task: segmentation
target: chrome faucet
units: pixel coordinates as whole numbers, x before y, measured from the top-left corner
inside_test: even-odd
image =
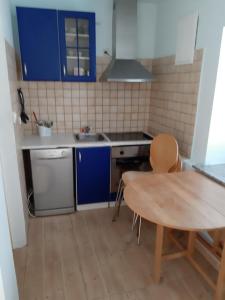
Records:
[[[86,127],[82,127],[80,131],[83,133],[87,134],[90,133],[91,128],[88,126],[84,126]]]

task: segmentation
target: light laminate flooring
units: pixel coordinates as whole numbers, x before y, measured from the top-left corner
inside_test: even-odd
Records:
[[[212,291],[203,280],[184,258],[173,261],[164,262],[162,268],[162,279],[159,285],[154,284],[152,277],[155,231],[155,225],[145,222],[143,223],[141,245],[137,245],[135,232],[131,232],[132,212],[126,207],[122,207],[120,217],[114,224],[111,220],[113,209],[103,209],[80,212],[67,215],[30,219],[29,226],[28,246],[14,251],[14,255],[20,296],[20,300],[123,300],[180,300],[212,299]]]

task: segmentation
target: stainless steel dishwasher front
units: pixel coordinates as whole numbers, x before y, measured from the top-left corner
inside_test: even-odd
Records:
[[[73,171],[73,150],[69,148],[58,149],[50,149],[30,150],[32,174],[34,197],[35,215],[39,216],[59,214],[73,212],[75,209],[74,188]]]

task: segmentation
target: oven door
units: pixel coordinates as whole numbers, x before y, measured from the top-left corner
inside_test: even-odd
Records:
[[[113,147],[112,150],[111,173],[111,195],[113,200],[114,198],[118,188],[119,182],[123,173],[127,171],[147,171],[151,170],[150,164],[149,161],[149,146],[128,146],[124,147]]]

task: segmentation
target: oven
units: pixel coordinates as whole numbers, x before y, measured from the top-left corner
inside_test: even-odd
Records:
[[[113,200],[116,194],[118,188],[119,182],[123,173],[127,171],[147,171],[151,170],[149,159],[150,153],[150,145],[133,145],[131,146],[113,146],[111,154],[111,195]]]

